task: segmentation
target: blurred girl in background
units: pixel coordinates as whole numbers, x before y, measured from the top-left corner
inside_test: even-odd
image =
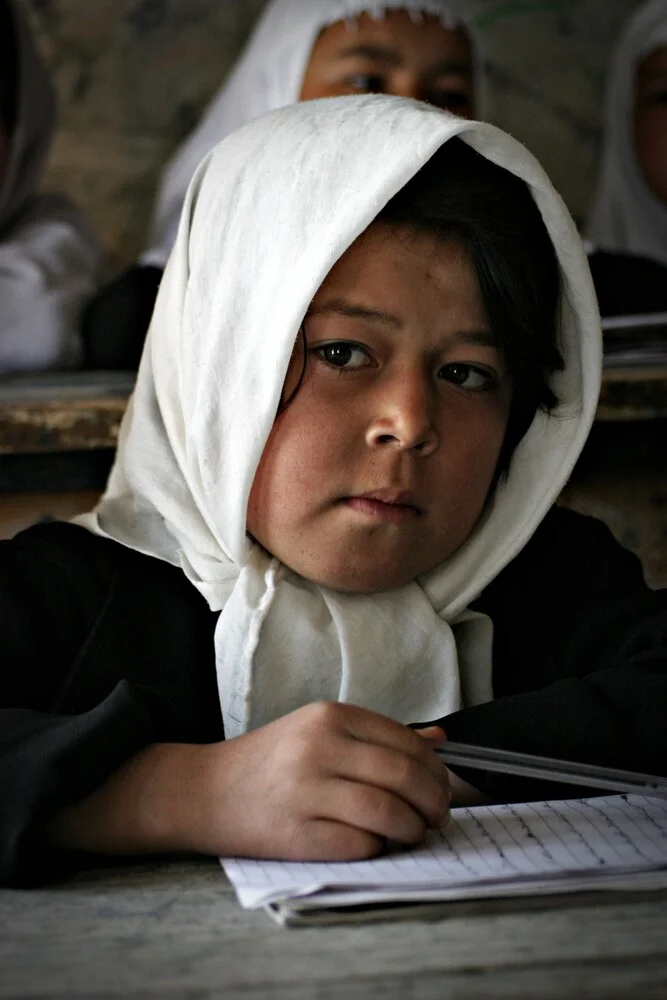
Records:
[[[667,310],[667,0],[652,0],[634,13],[621,37],[612,64],[608,86],[604,143],[600,176],[586,235],[594,247],[590,261],[602,314],[609,315]]]
[[[186,190],[199,161],[227,134],[267,112],[302,100],[351,94],[384,93],[423,100],[467,118],[480,115],[483,104],[481,54],[464,0],[271,0],[231,74],[211,102],[199,125],[180,147],[165,170],[159,190],[147,249],[138,262],[102,293],[89,309],[85,324],[89,365],[100,368],[136,368],[165,264],[173,245]]]
[[[94,291],[100,265],[100,251],[93,233],[80,212],[63,197],[37,193],[55,127],[56,99],[18,6],[10,0],[0,0],[0,373],[76,366],[81,356],[80,315],[84,302]]]

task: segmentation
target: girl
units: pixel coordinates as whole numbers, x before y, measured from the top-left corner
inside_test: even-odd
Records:
[[[591,264],[603,314],[667,310],[667,0],[651,0],[634,14],[621,37],[613,62],[608,89],[605,134],[600,177],[586,236],[601,251],[592,255]]]
[[[543,797],[562,788],[482,773],[450,775],[430,749],[445,733],[452,738],[664,773],[667,754],[667,603],[644,586],[639,566],[596,521],[550,509],[579,454],[594,416],[600,372],[600,324],[581,244],[560,199],[531,155],[503,132],[410,100],[372,95],[302,103],[271,114],[231,135],[209,156],[193,178],[158,300],[112,475],[100,506],[78,524],[37,526],[0,547],[0,637],[3,667],[0,760],[0,870],[5,883],[24,884],[90,852],[117,855],[179,850],[289,858],[356,858],[377,853],[387,837],[411,844],[444,819],[450,802]]]
[[[35,369],[73,367],[81,357],[80,314],[85,300],[93,293],[100,265],[100,249],[84,217],[64,198],[37,193],[55,125],[55,98],[29,33],[16,5],[10,0],[0,1],[0,373]]]
[[[464,0],[273,0],[267,6],[233,72],[211,102],[200,124],[176,153],[164,173],[155,208],[148,248],[136,266],[101,293],[87,314],[85,326],[89,365],[96,367],[136,367],[165,263],[174,241],[187,187],[201,158],[231,131],[268,111],[302,100],[353,93],[382,92],[422,99],[469,117],[482,105],[481,55]]]

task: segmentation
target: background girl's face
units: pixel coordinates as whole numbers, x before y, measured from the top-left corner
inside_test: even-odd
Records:
[[[511,395],[509,374],[489,328],[475,274],[463,248],[424,234],[376,223],[367,230],[335,265],[314,298],[304,323],[306,338],[305,372],[299,390],[277,417],[260,461],[249,499],[247,530],[265,548],[298,574],[320,584],[350,592],[374,592],[402,586],[437,566],[466,540],[480,516],[492,481],[507,423]],[[298,341],[285,383],[285,399],[294,391],[304,367],[303,343]]]
[[[648,185],[657,198],[667,205],[667,47],[662,47],[652,53],[642,61],[638,67],[634,117],[634,130],[638,161]]]
[[[421,22],[415,23],[406,10],[390,10],[379,20],[365,13],[354,19],[354,28],[343,22],[337,22],[322,32],[313,50],[303,83],[300,99],[307,100],[322,97],[373,92],[402,96],[426,101],[465,117],[472,117],[474,113],[472,54],[469,40],[462,30],[448,30],[436,16],[424,16]]]

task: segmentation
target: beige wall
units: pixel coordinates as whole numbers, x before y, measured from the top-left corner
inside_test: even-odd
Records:
[[[226,74],[264,3],[260,0],[21,0],[31,17],[61,97],[61,127],[50,162],[47,186],[68,192],[89,211],[116,267],[133,259],[145,238],[155,184],[166,158],[197,119],[199,112]],[[600,132],[600,108],[605,65],[614,36],[638,0],[473,0],[489,61],[495,120],[525,142],[541,159],[574,212],[583,214],[593,187]]]

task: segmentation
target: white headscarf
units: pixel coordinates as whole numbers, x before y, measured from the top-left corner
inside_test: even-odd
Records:
[[[387,9],[405,9],[417,17],[423,14],[437,15],[449,29],[463,24],[471,41],[473,53],[473,72],[477,109],[483,104],[483,77],[480,45],[471,23],[472,19],[466,0],[271,0],[263,12],[245,49],[229,77],[209,105],[200,123],[177,151],[164,172],[157,199],[147,251],[142,255],[141,263],[163,267],[173,244],[187,187],[198,164],[217,142],[237,128],[268,112],[298,101],[314,45],[323,29],[336,22],[366,13],[380,18]]]
[[[612,64],[607,94],[604,141],[600,177],[586,236],[590,242],[604,249],[651,257],[667,265],[667,207],[649,189],[637,159],[633,131],[633,115],[638,64],[655,49],[667,45],[667,0],[652,0],[640,8],[630,20],[618,44]]]
[[[86,297],[94,291],[101,260],[100,248],[90,226],[78,210],[62,197],[38,194],[38,189],[55,128],[56,114],[55,96],[26,24],[16,2],[6,0],[15,35],[17,76],[15,125],[9,140],[4,172],[0,185],[0,373],[51,367],[67,367],[76,363],[80,352],[78,329],[80,308]]]
[[[219,616],[215,636],[218,682],[226,736],[235,736],[313,700],[334,699],[365,706],[404,722],[432,719],[491,698],[491,622],[465,608],[526,543],[559,494],[583,446],[595,413],[601,366],[601,340],[596,302],[582,246],[569,214],[535,159],[516,141],[490,125],[467,121],[421,103],[393,97],[369,96],[308,101],[272,113],[228,136],[199,167],[189,188],[176,242],[162,281],[133,396],[121,428],[119,450],[107,489],[96,511],[78,521],[91,530],[180,567]],[[274,420],[295,339],[310,302],[333,265],[386,204],[449,138],[457,135],[487,157],[528,182],[557,250],[563,274],[561,343],[567,368],[552,381],[562,403],[555,418],[539,413],[513,456],[510,471],[469,540],[440,567],[402,589],[366,596],[348,595],[318,586],[289,571],[246,537],[247,501],[258,463]]]

